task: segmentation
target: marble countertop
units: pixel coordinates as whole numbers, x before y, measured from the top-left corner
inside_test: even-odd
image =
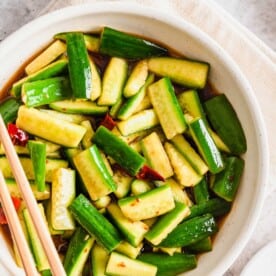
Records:
[[[276,50],[276,19],[276,0],[230,0],[214,0],[235,18],[235,19],[246,27],[259,38],[268,45],[271,49]],[[258,223],[251,238],[244,249],[240,256],[225,274],[225,276],[234,276],[239,275],[245,265],[257,251],[269,242],[276,239],[276,220],[272,219],[276,217],[276,188],[270,182],[269,193],[266,198],[264,206]],[[2,16],[0,18],[0,41],[2,40],[19,27],[41,14],[48,4],[46,0],[0,0],[0,12]]]

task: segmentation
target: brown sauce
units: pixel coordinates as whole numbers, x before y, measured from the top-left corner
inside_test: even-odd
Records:
[[[8,250],[10,251],[11,255],[14,255],[13,248],[13,243],[11,233],[9,229],[8,225],[1,225],[0,229],[0,233],[5,241],[7,245]]]

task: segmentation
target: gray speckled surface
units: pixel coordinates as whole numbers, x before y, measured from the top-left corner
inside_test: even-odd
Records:
[[[1,13],[0,22],[0,41],[4,39],[8,35],[37,16],[42,9],[46,7],[48,1],[44,0],[0,0],[0,15]]]
[[[236,19],[261,39],[274,50],[276,50],[276,19],[276,0],[214,0],[224,8]],[[225,276],[236,276],[240,275],[242,269],[249,259],[263,246],[270,241],[276,239],[276,231],[272,231],[270,224],[270,220],[276,217],[275,199],[276,197],[276,189],[273,189],[267,198],[260,218],[252,237],[240,256],[232,266],[226,273]],[[47,0],[0,0],[0,14],[2,15],[0,18],[0,40],[2,40],[9,34],[41,13],[49,3]],[[63,1],[66,2],[65,0],[57,0],[56,3],[62,3],[58,7],[64,6]]]
[[[276,31],[276,0],[214,0],[220,5],[228,11],[235,18],[255,34],[274,50],[276,50],[276,41],[275,37]],[[0,11],[2,16],[0,18],[0,40],[2,40],[9,34],[32,19],[39,15],[42,10],[50,3],[45,0],[0,0]],[[62,0],[54,2],[63,2]]]

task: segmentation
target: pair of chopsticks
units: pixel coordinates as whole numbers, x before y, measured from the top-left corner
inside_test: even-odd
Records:
[[[47,227],[42,217],[35,198],[31,189],[28,181],[12,143],[1,115],[0,116],[0,140],[5,150],[5,153],[9,162],[14,176],[18,186],[19,186],[21,193],[31,217],[51,268],[52,275],[61,276],[66,275],[62,264]],[[29,248],[16,212],[3,176],[0,170],[0,193],[1,203],[9,225],[10,230],[16,243],[23,266],[27,275],[36,275],[38,274]]]

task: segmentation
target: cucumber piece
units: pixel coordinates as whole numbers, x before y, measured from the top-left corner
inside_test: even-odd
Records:
[[[100,126],[95,133],[92,141],[99,147],[108,155],[114,159],[121,167],[127,170],[130,175],[134,176],[138,173],[145,163],[145,159],[141,155],[135,151],[130,147],[123,141],[110,131],[106,127]]]
[[[94,52],[98,52],[99,50],[100,40],[101,39],[97,36],[86,34],[84,34],[84,39],[86,47],[89,51]]]
[[[225,169],[221,172],[219,174],[215,175],[215,180],[212,186],[212,190],[220,197],[226,200],[227,201],[232,202],[234,199],[238,188],[240,183],[241,178],[244,168],[244,160],[238,157],[232,156],[225,158]]]
[[[98,209],[100,209],[107,208],[109,204],[110,204],[112,200],[110,196],[104,196],[95,201],[93,201],[93,205]]]
[[[183,135],[177,135],[170,140],[175,147],[188,161],[191,165],[200,175],[204,175],[208,170],[208,167],[202,159],[194,149],[184,137]]]
[[[131,184],[134,178],[129,175],[123,170],[119,168],[120,169],[115,170],[113,175],[113,179],[114,181],[117,185],[117,187],[114,193],[117,198],[122,198],[126,196],[129,192],[131,187]]]
[[[224,152],[226,153],[230,153],[230,149],[229,148],[222,140],[216,132],[215,132],[210,128],[208,128],[208,130],[210,133],[210,134],[219,150]]]
[[[145,58],[153,56],[157,56],[166,55],[168,52],[168,50],[156,44],[133,35],[122,32],[105,26],[101,34],[99,52],[110,56],[114,56],[131,59],[138,59]]]
[[[17,154],[24,155],[29,155],[29,151],[27,147],[25,146],[14,145],[14,148]],[[5,155],[5,150],[2,144],[0,144],[0,155]]]
[[[205,87],[207,81],[209,69],[209,64],[201,61],[197,61],[180,58],[164,57],[156,57],[148,59],[148,66],[149,70],[159,76],[164,77],[166,76],[176,83],[188,87],[201,89]]]
[[[34,174],[35,182],[37,186],[38,191],[43,192],[45,189],[46,168],[46,146],[47,145],[42,142],[29,140],[28,142],[28,146],[30,153],[30,157],[31,157]]]
[[[53,110],[49,109],[38,109],[41,111],[49,114],[54,117],[58,119],[67,121],[72,123],[79,124],[84,121],[88,119],[87,116],[80,114],[69,114]]]
[[[233,107],[229,101],[225,94],[220,94],[210,99],[204,103],[204,107],[208,118],[212,126],[227,146],[230,149],[231,153],[239,155],[246,152],[247,147],[246,138],[240,121]]]
[[[122,240],[118,231],[90,202],[84,195],[80,194],[72,203],[69,208],[75,218],[84,229],[91,235],[96,238],[96,241],[101,245],[109,252],[113,251],[119,244]]]
[[[117,126],[121,133],[125,136],[141,131],[152,128],[158,125],[159,124],[159,120],[157,116],[155,111],[152,109],[147,109],[149,110],[144,110],[131,116],[127,119],[123,121],[117,122]]]
[[[68,209],[68,207],[74,199],[76,194],[75,171],[70,169],[60,168],[53,173],[52,180],[51,208],[51,224],[55,230],[75,230],[75,223],[73,218],[71,214]]]
[[[89,148],[85,150],[73,157],[74,164],[81,177],[84,184],[92,200],[97,200],[103,196],[105,196],[111,193],[116,190],[116,184],[113,179],[107,168],[99,151],[96,145],[94,145]]]
[[[152,108],[152,106],[149,96],[146,94],[145,96],[139,104],[134,111],[134,113],[136,113],[143,110]],[[151,77],[151,74],[150,75]]]
[[[198,118],[190,122],[189,125],[190,132],[194,141],[196,144],[198,149],[205,161],[208,166],[211,173],[215,174],[223,170],[224,168],[224,164],[222,158],[222,157],[209,132],[203,119],[199,118]]]
[[[208,130],[216,145],[218,149],[225,152],[230,153],[230,151],[229,149],[217,134],[217,133],[212,130],[213,129],[209,127],[209,124],[205,117],[196,117],[198,118],[202,118],[204,122],[205,123]],[[185,113],[184,116],[187,122],[189,123],[193,121],[194,119],[194,117],[187,113]]]
[[[146,224],[141,221],[132,221],[126,217],[125,217],[120,208],[117,204],[113,203],[111,203],[107,208],[107,210],[111,218],[114,223],[123,234],[125,238],[132,246],[137,247],[142,241],[149,228]]]
[[[137,221],[159,216],[168,212],[173,209],[175,205],[172,192],[168,185],[165,185],[158,187],[151,190],[142,194],[135,196],[126,197],[119,200],[118,204],[122,211],[125,216],[134,221]]]
[[[129,257],[135,260],[140,253],[142,249],[143,245],[142,243],[136,247],[133,246],[129,243],[125,241],[122,241],[116,249],[116,252],[118,252]]]
[[[209,213],[213,215],[214,217],[218,217],[222,216],[226,214],[230,211],[231,207],[231,203],[219,198],[213,198],[211,199],[194,205],[190,207],[190,210],[191,212],[188,218],[189,219]]]
[[[169,256],[173,256],[175,252],[176,253],[180,253],[182,252],[182,248],[180,247],[173,248],[163,247],[153,247],[153,252],[157,252],[160,253],[160,252],[168,254]]]
[[[0,114],[2,117],[5,124],[11,123],[14,122],[17,117],[18,110],[20,106],[20,103],[16,98],[10,97],[0,102]]]
[[[56,77],[52,78],[30,82],[27,82],[22,85],[22,93],[21,91],[22,100],[26,105],[28,107],[35,107],[44,105],[48,104],[52,102],[59,101],[71,97],[71,90],[69,82],[67,78],[63,77]]]
[[[68,62],[68,66],[71,85],[73,91],[73,95],[75,98],[90,99],[92,94],[92,85],[93,87],[91,69],[88,55],[84,40],[83,34],[76,32],[74,33],[67,33],[66,36],[67,48]]]
[[[167,178],[171,177],[174,173],[168,157],[160,139],[156,132],[152,132],[151,134],[146,137],[142,139],[141,143],[142,149],[143,154],[147,160],[151,168],[152,168],[159,173],[162,177]]]
[[[206,122],[206,119],[202,104],[201,104],[199,96],[196,90],[189,90],[183,92],[177,96],[179,103],[184,113],[188,113],[195,118],[197,118],[199,117],[205,120]]]
[[[200,182],[202,178],[202,175],[198,174],[193,168],[183,155],[171,144],[167,141],[164,146],[167,153],[177,179],[181,185],[185,186],[186,187],[194,186]]]
[[[49,106],[54,110],[66,113],[77,114],[98,115],[103,115],[108,112],[108,107],[104,106],[99,106],[95,103],[90,101],[78,100],[72,101],[74,100],[62,100],[64,101],[59,101],[51,103]]]
[[[189,252],[198,253],[202,253],[212,251],[212,241],[210,237],[208,237],[201,240],[199,241],[186,247],[185,246],[185,250],[188,250]]]
[[[104,276],[108,274],[105,274],[106,267],[109,257],[109,253],[101,246],[96,243],[93,247],[91,252],[92,268],[93,276]]]
[[[50,268],[47,257],[46,256],[43,248],[39,238],[32,220],[29,211],[26,209],[23,210],[23,215],[24,221],[26,226],[29,239],[35,261],[38,271],[42,271],[44,270],[51,269]],[[46,224],[46,220],[44,211],[43,206],[42,204],[38,204],[39,209],[43,218],[45,219]]]
[[[170,179],[166,179],[165,183],[169,185],[172,191],[174,198],[175,201],[180,202],[188,206],[189,208],[192,204],[193,206],[193,203],[187,194],[183,186],[177,182],[172,178],[168,178]]]
[[[50,269],[46,269],[48,270],[44,270],[40,272],[41,274],[41,276],[52,276],[52,273]]]
[[[52,236],[59,235],[64,235],[65,231],[63,230],[57,230],[53,228],[51,219],[51,215],[52,211],[51,212],[52,207],[51,204],[51,200],[48,200],[46,203],[46,216],[48,224],[48,228],[50,233]]]
[[[127,77],[128,65],[126,60],[120,58],[112,57],[110,60],[104,73],[102,85],[102,93],[99,99],[98,100],[98,104],[101,105],[114,105],[119,99],[122,96],[123,90],[124,85]]]
[[[167,139],[171,139],[176,135],[184,132],[186,128],[186,124],[184,116],[178,102],[171,82],[169,78],[166,77],[152,84],[148,87],[148,91],[151,102],[159,120],[163,130],[167,138]]]
[[[56,144],[40,138],[38,137],[34,137],[34,142],[35,141],[37,142],[44,143],[46,146],[46,155],[48,154],[55,153],[61,149],[61,146]],[[33,141],[33,140],[29,140],[29,141]]]
[[[39,191],[37,185],[33,182],[30,181],[30,186],[33,193],[36,199],[36,200],[40,201],[49,199],[50,197],[50,188],[49,184],[45,184],[45,188],[43,192]],[[9,179],[5,179],[5,183],[7,184],[8,189],[11,196],[19,198],[22,198],[22,196],[18,186],[15,180],[13,179],[7,178]]]
[[[84,39],[87,50],[94,52],[98,52],[99,48],[99,46],[100,40],[98,36],[96,36],[88,34],[83,34]],[[59,33],[54,35],[55,40],[56,39],[59,39],[65,41],[66,41],[66,37],[67,33],[65,32],[61,33]]]
[[[22,86],[24,83],[34,81],[41,80],[57,76],[66,71],[67,70],[68,60],[66,59],[61,59],[52,63],[33,74],[32,74],[21,79],[13,84],[10,92],[12,96],[19,97],[21,94],[21,90]]]
[[[131,72],[131,73],[126,83],[124,88],[123,95],[127,98],[137,94],[140,89],[145,84],[148,74],[147,60],[140,60],[135,66]]]
[[[197,260],[195,255],[188,254],[176,253],[171,256],[165,255],[167,254],[157,253],[142,253],[138,258],[138,260],[157,266],[158,270],[157,272],[157,276],[173,276],[194,269],[197,265]]]
[[[94,238],[89,236],[89,235],[85,230],[80,227],[78,227],[74,233],[73,237],[70,240],[69,246],[68,248],[63,262],[65,271],[67,276],[81,275],[84,268],[84,266],[87,260],[95,240]]]
[[[112,252],[108,261],[106,268],[106,272],[108,275],[117,276],[141,275],[146,276],[155,276],[157,271],[157,267],[153,265],[137,260],[135,260],[123,255],[116,252]]]
[[[163,240],[160,244],[160,246],[169,247],[184,247],[199,241],[203,239],[212,235],[218,231],[218,227],[213,216],[209,214],[202,215],[204,216],[195,217],[184,222],[180,224],[171,232],[169,234],[166,239]]]
[[[52,62],[56,59],[66,51],[66,44],[58,40],[56,40],[34,59],[25,67],[25,72],[26,72],[28,76],[38,71]]]
[[[131,184],[131,194],[135,196],[146,192],[149,191],[155,187],[148,181],[138,179],[134,179]]]
[[[123,104],[124,100],[122,96],[116,101],[116,103],[112,105],[109,111],[110,116],[115,119],[116,118],[117,118],[118,113]]]
[[[90,96],[91,101],[94,101],[100,97],[102,89],[102,83],[100,74],[98,69],[96,65],[91,57],[89,57],[89,61],[91,70],[92,78],[92,83],[91,98]]]
[[[52,175],[55,170],[59,168],[67,168],[69,163],[65,160],[59,159],[46,159],[46,175],[45,179],[47,183],[52,181]],[[27,177],[30,181],[35,179],[32,162],[30,158],[26,157],[20,157],[20,162],[25,172]],[[8,161],[6,157],[0,157],[0,169],[2,172],[5,178],[14,178],[13,174]]]
[[[46,113],[40,111],[33,108],[28,108],[25,106],[21,106],[19,109],[17,118],[16,123],[18,127],[32,134],[61,145],[68,147],[76,147],[78,146],[86,131],[84,127],[71,123],[53,118],[52,116]]]
[[[94,131],[90,121],[88,120],[84,120],[86,121],[82,121],[80,124],[86,128],[86,132],[81,142],[82,142],[82,146],[86,149],[92,146],[92,139],[95,132]]]
[[[209,189],[208,188],[208,184],[206,180],[206,178],[203,178],[197,185],[193,187],[193,190],[195,202],[197,204],[199,204],[206,201],[210,199]]]
[[[156,245],[160,244],[167,236],[167,235],[175,229],[179,223],[181,223],[183,219],[189,215],[190,213],[189,207],[188,207],[184,204],[179,202],[175,202],[175,208],[169,212],[164,215],[160,217],[150,230],[146,233],[145,237],[151,244]]]
[[[78,172],[74,163],[74,162],[73,158],[83,150],[76,148],[65,148],[63,152],[69,162],[70,166],[76,171],[76,183],[77,183],[76,187],[77,191],[76,192],[77,194],[81,192],[87,196],[89,196],[88,192],[81,178],[81,177]]]
[[[117,116],[119,120],[125,120],[129,118],[132,114],[136,113],[137,108],[141,103],[146,95],[147,88],[154,80],[154,75],[152,74],[150,74],[146,80],[144,84],[135,95],[132,96],[121,106]]]

